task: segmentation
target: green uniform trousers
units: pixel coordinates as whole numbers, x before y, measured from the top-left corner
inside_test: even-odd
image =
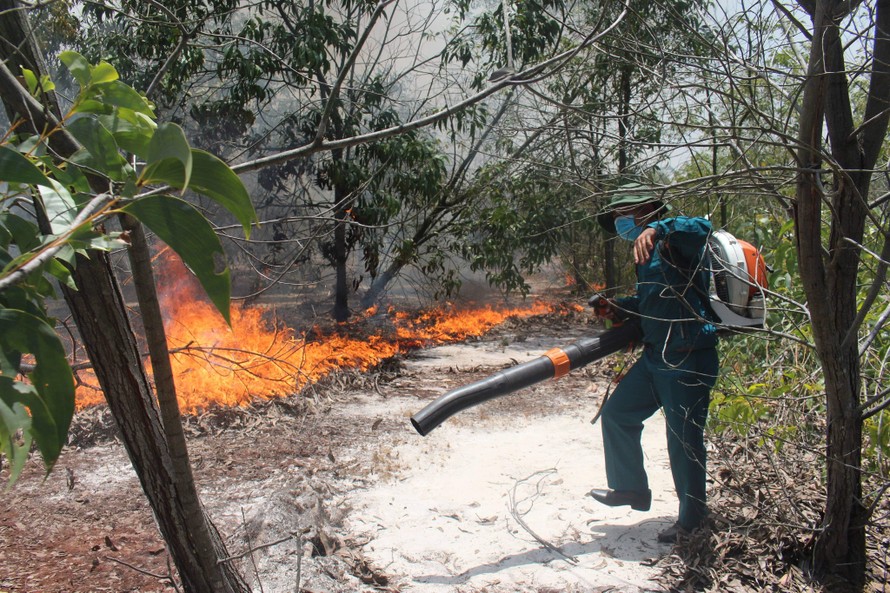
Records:
[[[601,418],[608,487],[615,490],[648,490],[649,486],[644,464],[641,440],[643,422],[662,407],[666,420],[668,452],[674,484],[679,500],[679,524],[690,531],[700,526],[706,516],[706,455],[703,432],[707,416],[710,394],[718,373],[719,364],[716,349],[712,348],[672,354],[668,364],[652,346],[646,346],[642,355],[620,382],[603,407]]]

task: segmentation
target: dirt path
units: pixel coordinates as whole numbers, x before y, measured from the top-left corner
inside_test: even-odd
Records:
[[[353,511],[347,520],[350,530],[369,539],[364,552],[388,572],[405,576],[404,590],[425,593],[456,591],[592,591],[613,587],[622,591],[654,589],[652,561],[669,549],[655,542],[656,532],[673,523],[676,503],[672,493],[664,443],[663,421],[657,417],[646,426],[648,465],[656,496],[650,513],[603,507],[585,495],[590,488],[605,485],[599,426],[590,426],[604,384],[571,377],[468,410],[449,420],[425,438],[410,433],[397,436],[387,456],[393,463],[392,476],[348,496]],[[447,361],[457,369],[481,365],[496,367],[540,353],[549,348],[527,343],[508,348],[483,343],[473,346],[445,347],[426,352],[425,359],[408,362],[405,371],[421,376],[433,372],[440,361]],[[369,401],[361,415],[374,416],[383,407],[394,408],[392,401]],[[418,410],[417,404],[399,402],[399,414],[405,417]]]
[[[657,415],[644,432],[654,499],[649,513],[602,507],[584,494],[592,487],[605,487],[599,428],[588,423],[598,408],[614,360],[593,364],[560,380],[548,382],[460,413],[423,438],[413,431],[408,418],[441,393],[486,376],[514,362],[524,362],[554,346],[571,342],[580,334],[568,325],[530,332],[520,326],[481,341],[426,350],[401,362],[400,369],[357,380],[323,385],[312,405],[268,404],[252,410],[211,413],[190,421],[190,449],[202,498],[234,556],[254,547],[237,561],[256,592],[272,593],[300,591],[307,593],[385,590],[418,593],[458,592],[657,591],[653,562],[670,549],[655,542],[655,534],[673,521],[676,506],[667,466],[663,422]],[[0,591],[52,593],[66,591],[168,591],[166,553],[134,474],[118,443],[69,448],[45,483],[35,462],[17,487],[0,502]]]

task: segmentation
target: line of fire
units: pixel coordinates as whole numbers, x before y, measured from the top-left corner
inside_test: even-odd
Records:
[[[158,256],[160,296],[166,317],[165,325],[181,411],[193,414],[211,406],[245,406],[255,401],[292,396],[337,370],[354,369],[365,371],[392,357],[425,347],[478,337],[508,319],[582,310],[578,304],[532,300],[517,306],[468,304],[461,307],[440,306],[421,310],[404,310],[372,308],[333,329],[315,327],[299,332],[278,319],[270,307],[233,302],[230,327],[204,296],[197,282],[177,257],[168,250]],[[104,403],[104,397],[92,372],[88,368],[77,371],[76,408],[80,409]],[[151,362],[146,358],[146,367],[151,373]]]

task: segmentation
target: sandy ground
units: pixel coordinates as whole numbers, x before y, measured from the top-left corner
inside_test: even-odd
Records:
[[[486,409],[488,402],[453,417],[425,437],[406,433],[388,453],[398,466],[390,478],[348,495],[350,530],[369,539],[364,552],[388,573],[406,575],[404,591],[435,593],[453,591],[630,591],[659,589],[650,579],[657,573],[652,562],[670,549],[654,540],[657,533],[675,521],[676,506],[665,449],[664,422],[660,416],[652,417],[644,432],[647,466],[654,493],[653,508],[647,513],[602,506],[585,494],[593,487],[606,487],[599,426],[590,424],[604,382],[594,382],[580,389],[593,397],[567,398],[555,406],[532,390],[497,400],[499,414]],[[532,358],[548,348],[525,342],[520,349],[483,344],[472,347],[445,346],[425,353],[425,358],[407,362],[407,371],[422,375],[437,364],[500,366]],[[374,417],[381,402],[371,402],[358,414]],[[401,416],[418,411],[409,405],[402,409]]]
[[[541,331],[522,327],[475,342],[438,347],[408,356],[388,379],[338,389],[320,387],[317,405],[309,413],[275,405],[239,413],[213,429],[210,416],[187,423],[190,452],[202,499],[233,555],[256,550],[236,561],[254,591],[265,593],[382,591],[412,593],[658,591],[656,561],[671,549],[655,542],[656,533],[672,523],[677,509],[667,462],[663,419],[653,416],[643,434],[654,498],[651,512],[601,506],[585,494],[593,487],[606,487],[599,426],[590,424],[614,372],[615,361],[599,361],[556,381],[549,381],[461,412],[423,438],[414,431],[408,418],[444,392],[535,357],[593,330],[568,324]],[[170,592],[166,552],[134,472],[121,445],[114,441],[67,448],[53,473],[44,482],[38,461],[31,462],[19,484],[0,500],[0,592],[116,591]]]

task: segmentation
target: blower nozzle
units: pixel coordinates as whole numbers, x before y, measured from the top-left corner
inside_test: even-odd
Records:
[[[642,331],[638,320],[633,319],[591,338],[583,338],[564,348],[555,348],[534,360],[505,369],[487,378],[453,390],[439,397],[411,417],[411,423],[421,436],[425,436],[454,414],[493,398],[503,396],[545,380],[558,378],[574,370],[611,354],[639,341],[642,337]]]

